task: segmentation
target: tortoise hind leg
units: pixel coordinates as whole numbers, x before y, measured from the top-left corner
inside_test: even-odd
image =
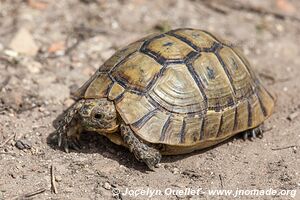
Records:
[[[258,137],[258,138],[262,138],[263,137],[263,133],[262,126],[262,125],[255,128],[248,130],[242,133],[243,135],[243,139],[245,140],[249,139],[252,140]]]
[[[122,137],[124,141],[128,146],[129,150],[133,153],[138,160],[141,161],[145,162],[150,169],[153,170],[155,166],[159,163],[161,159],[161,155],[159,151],[157,149],[150,147],[139,140],[134,134],[130,127],[122,123],[120,127]]]

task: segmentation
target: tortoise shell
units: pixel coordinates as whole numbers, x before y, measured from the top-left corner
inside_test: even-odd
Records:
[[[205,31],[193,29],[177,29],[161,34],[155,34],[137,41],[118,51],[102,65],[96,73],[78,90],[78,95],[82,98],[107,98],[114,102],[117,112],[125,123],[129,125],[137,136],[148,143],[165,144],[165,154],[184,153],[207,147],[220,142],[237,133],[257,127],[271,115],[274,105],[274,97],[266,90],[252,70],[248,61],[240,51],[226,42]]]

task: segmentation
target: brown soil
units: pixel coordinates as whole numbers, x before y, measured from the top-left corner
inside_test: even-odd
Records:
[[[169,195],[156,196],[151,199],[232,199],[232,196],[211,196],[206,192],[210,189],[250,189],[298,190],[295,199],[300,199],[300,122],[300,77],[300,51],[299,47],[300,27],[300,14],[295,11],[300,9],[300,2],[295,0],[283,1],[265,0],[242,1],[166,0],[162,1],[130,0],[71,0],[61,1],[39,0],[0,0],[0,199],[148,199],[148,196],[117,196],[113,197],[112,193],[118,190],[124,193],[127,189],[159,189],[163,191],[167,188],[180,189],[190,188],[201,189],[204,194],[196,195]],[[266,131],[263,138],[252,141],[244,141],[238,137],[209,150],[181,156],[165,156],[156,172],[148,171],[144,164],[138,162],[128,150],[109,142],[106,138],[91,133],[83,136],[83,149],[79,152],[73,151],[68,154],[57,148],[52,121],[72,103],[71,93],[79,86],[117,49],[149,33],[178,27],[190,27],[204,29],[223,36],[241,47],[266,86],[277,96],[276,111],[265,124]],[[285,196],[252,196],[239,196],[240,199],[292,199],[291,195]],[[51,166],[53,166],[57,195],[51,188]],[[14,53],[19,49],[23,54]],[[20,38],[15,37],[19,31]],[[8,50],[11,46],[15,51]],[[22,44],[26,44],[25,50]]]

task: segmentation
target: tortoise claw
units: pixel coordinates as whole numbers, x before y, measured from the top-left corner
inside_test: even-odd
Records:
[[[62,133],[61,133],[58,131],[59,132],[58,137],[58,146],[61,147],[62,146],[62,142],[63,138],[62,137]]]
[[[252,129],[244,132],[243,135],[243,139],[244,141],[248,139],[251,141],[252,141],[256,138],[261,138],[259,139],[263,138],[263,132],[261,128],[262,127],[259,127]]]
[[[66,141],[64,144],[64,149],[66,153],[69,153],[69,145]]]
[[[62,143],[63,149],[64,147],[65,152],[69,153],[70,151],[70,149],[75,149],[73,150],[80,151],[81,149],[81,145],[79,141],[76,137],[71,137],[69,138],[65,137],[64,139],[63,137]]]
[[[73,137],[68,141],[69,147],[70,147],[76,150],[76,151],[80,151],[81,150],[81,146],[80,142],[77,138]]]
[[[254,128],[251,132],[251,138],[256,138],[257,136],[255,129]]]
[[[65,152],[69,153],[69,148],[71,148],[77,150],[77,151],[81,149],[81,145],[79,139],[75,136],[69,136],[68,138],[68,134],[60,130],[62,129],[58,129],[58,146],[63,148]]]
[[[58,137],[58,146],[61,147],[62,141],[62,139],[60,135]]]
[[[244,132],[246,133],[243,133],[243,139],[245,142],[248,138],[248,132]]]

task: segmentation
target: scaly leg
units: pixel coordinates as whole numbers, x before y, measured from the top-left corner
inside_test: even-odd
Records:
[[[71,107],[66,110],[63,116],[62,122],[60,124],[57,130],[58,138],[58,145],[59,147],[63,146],[64,150],[69,153],[69,146],[75,148],[73,149],[78,149],[80,146],[79,141],[80,127],[74,123],[75,116],[76,116],[79,110],[83,105],[84,104],[84,100],[79,100],[78,102],[74,103]]]
[[[124,141],[128,146],[130,151],[134,153],[135,157],[139,160],[145,162],[150,169],[153,170],[155,166],[159,163],[161,159],[161,155],[159,151],[157,149],[150,147],[139,140],[134,134],[130,127],[122,123],[120,127],[121,133],[122,136]]]

